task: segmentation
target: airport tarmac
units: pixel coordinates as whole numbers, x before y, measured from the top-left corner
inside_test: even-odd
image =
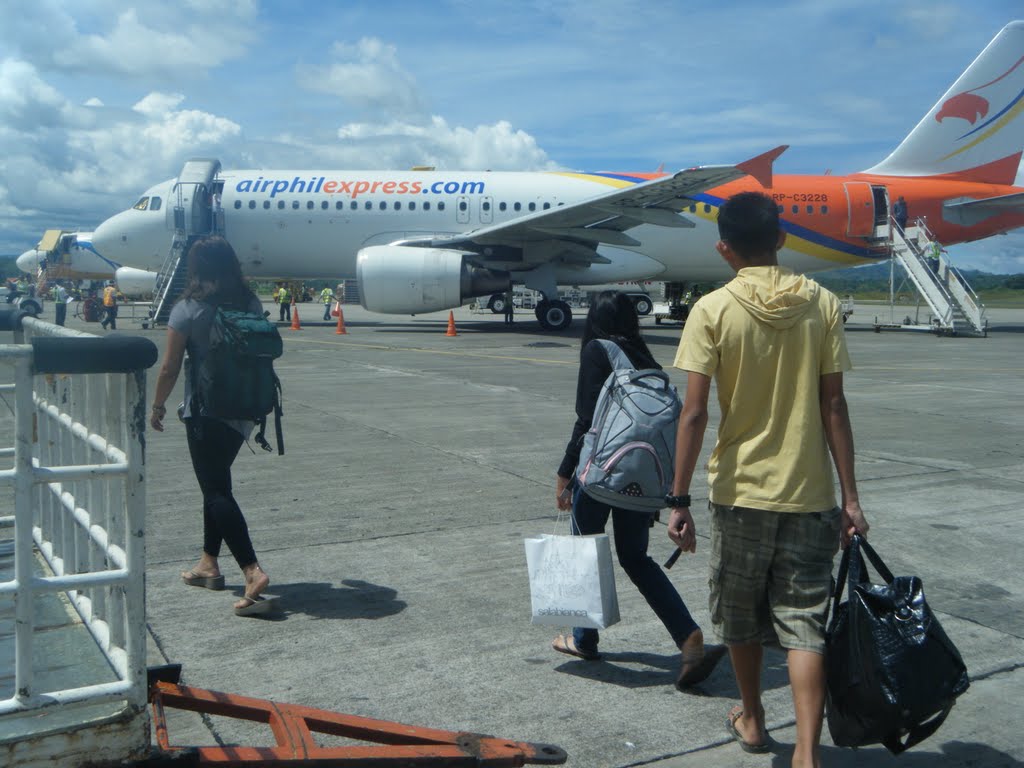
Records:
[[[147,433],[148,546],[147,591],[151,663],[181,662],[187,684],[404,723],[560,745],[575,768],[788,765],[795,730],[783,656],[768,652],[764,704],[777,747],[771,756],[746,755],[726,735],[724,718],[739,696],[727,661],[692,695],[672,688],[679,657],[666,631],[618,567],[616,574],[623,621],[602,634],[603,662],[577,661],[549,649],[556,628],[531,625],[523,537],[560,530],[554,511],[554,474],[572,428],[581,317],[564,333],[544,333],[527,312],[507,331],[501,316],[456,310],[457,337],[445,336],[447,312],[411,318],[374,315],[346,305],[346,335],[336,335],[334,324],[309,323],[322,313],[316,305],[301,305],[302,331],[283,330],[285,354],[277,367],[284,387],[285,456],[242,451],[234,469],[234,488],[283,611],[271,620],[236,618],[230,610],[242,583],[226,548],[221,561],[230,589],[220,593],[185,587],[178,574],[195,562],[201,543],[201,503],[180,424],[170,420],[165,434]],[[851,318],[847,336],[855,368],[845,379],[857,448],[859,487],[875,547],[896,573],[921,575],[931,605],[962,652],[974,681],[938,734],[899,759],[902,766],[1024,766],[1023,716],[1012,702],[1024,700],[1024,592],[1019,517],[1024,504],[1024,310],[994,310],[989,338],[941,338],[910,332],[872,333],[866,311]],[[700,469],[691,489],[699,535],[697,554],[682,557],[670,575],[708,636],[706,477]],[[177,744],[273,743],[268,729],[226,720],[175,714],[170,735]],[[843,751],[831,746],[825,729],[825,765],[897,765],[882,747]],[[647,320],[643,331],[657,359],[669,366],[680,328]],[[652,532],[651,554],[661,562],[673,549],[661,523]],[[122,321],[122,329],[162,341],[161,334]],[[710,451],[718,418],[714,404],[703,456]],[[681,389],[686,376],[670,371]]]

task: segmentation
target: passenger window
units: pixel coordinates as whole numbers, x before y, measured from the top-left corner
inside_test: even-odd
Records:
[[[428,212],[431,208],[431,204],[429,201],[425,201],[423,206],[423,210]]]
[[[551,207],[550,203],[546,202],[543,205],[543,209],[546,210],[550,209]]]
[[[357,201],[353,200],[350,203],[350,208],[351,210],[355,210],[359,207]]]
[[[696,213],[697,208],[696,204],[691,204],[689,207],[689,211],[692,213]]]
[[[806,205],[806,210],[807,214],[813,214],[814,209],[814,205],[808,205],[807,207]]]
[[[142,197],[133,207],[135,210],[144,211],[148,209],[149,197]]]
[[[241,209],[243,203],[239,200],[235,200],[234,204],[234,208],[237,209]]]
[[[501,202],[500,204],[499,202],[499,210],[503,212],[507,210],[507,205],[505,202]]]
[[[307,201],[307,210],[313,210],[315,206],[314,202],[310,200],[311,201]]]
[[[822,215],[826,215],[828,212],[828,207],[827,205],[823,205],[820,210],[821,214]]]
[[[710,213],[711,211],[711,205],[709,204],[704,204],[703,209],[704,213]]]
[[[379,203],[379,209],[383,211],[384,210],[386,210],[387,206],[387,204],[384,200]]]
[[[522,207],[520,202],[516,202],[513,207],[515,212],[516,211],[520,211]]]
[[[440,201],[438,202],[437,211],[441,211],[445,210],[445,205],[444,201]]]
[[[482,210],[486,211],[490,211],[491,207],[491,206],[490,202],[484,201],[482,204]]]
[[[416,205],[415,201],[411,201],[408,205],[408,209],[411,211],[416,209]]]
[[[151,197],[149,211],[156,211],[160,210],[161,206],[161,197]]]
[[[793,204],[791,210],[793,214],[798,214],[799,212],[799,206],[795,204]]]
[[[536,205],[533,201],[528,204],[528,210],[532,212],[536,210]]]
[[[249,209],[255,209],[256,207],[256,201],[254,200],[250,200],[248,205]]]
[[[401,203],[400,201],[396,201],[393,206],[394,210],[396,210],[396,211],[401,209]]]
[[[299,210],[300,206],[300,202],[297,200],[293,200],[292,205],[293,210]]]
[[[342,210],[345,204],[341,201],[336,201],[336,202],[335,206],[336,210]]]
[[[460,201],[459,204],[459,210],[462,211],[466,211],[468,207],[467,203],[464,201]]]
[[[329,206],[329,202],[325,200],[326,201],[322,201],[321,205],[321,209],[324,210],[328,210]]]
[[[285,201],[281,200],[279,200],[277,204],[277,209],[282,210],[286,207],[285,205]]]
[[[778,207],[778,212],[779,214],[783,214],[784,212],[784,206],[780,204],[780,205],[776,206]]]
[[[365,210],[371,210],[372,208],[372,201],[366,201],[364,205]]]
[[[263,202],[263,208],[268,211],[271,207],[271,203],[268,199]]]

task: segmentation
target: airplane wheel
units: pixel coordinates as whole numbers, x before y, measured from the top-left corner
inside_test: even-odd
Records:
[[[634,303],[637,314],[641,316],[647,316],[652,310],[653,306],[651,300],[645,297],[640,297]]]
[[[540,300],[534,308],[534,312],[537,320],[543,322],[543,314],[549,304],[548,300]]]
[[[25,299],[20,302],[19,308],[35,318],[39,317],[42,311],[41,305],[33,299]]]
[[[504,296],[495,295],[491,297],[489,304],[492,313],[497,314],[504,314],[505,310],[506,301]]]
[[[567,328],[572,323],[572,313],[571,309],[567,303],[563,301],[555,301],[553,302],[544,302],[545,305],[540,314],[540,323],[545,330],[559,331]]]

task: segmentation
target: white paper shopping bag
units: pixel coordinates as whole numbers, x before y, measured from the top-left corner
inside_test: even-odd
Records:
[[[525,539],[525,546],[532,604],[532,623],[541,624],[595,628],[606,628],[620,621],[609,537],[605,534],[584,536],[546,535]]]

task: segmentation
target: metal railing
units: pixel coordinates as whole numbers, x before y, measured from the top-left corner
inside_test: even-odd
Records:
[[[0,386],[3,395],[13,394],[14,448],[0,449],[0,456],[13,458],[13,468],[0,470],[0,484],[13,488],[14,514],[0,517],[0,529],[14,529],[14,580],[0,582],[0,597],[13,595],[15,606],[15,694],[0,703],[0,719],[47,708],[122,701],[124,710],[145,716],[146,694],[145,601],[145,370],[157,360],[157,350],[149,339],[126,336],[96,337],[9,312],[0,312],[0,330],[13,331],[13,344],[0,344],[0,363],[13,368],[13,383]],[[38,639],[36,600],[47,593],[64,593],[108,662],[114,681],[49,690],[37,683],[40,660],[32,650]],[[41,555],[52,575],[38,575],[37,557]]]

